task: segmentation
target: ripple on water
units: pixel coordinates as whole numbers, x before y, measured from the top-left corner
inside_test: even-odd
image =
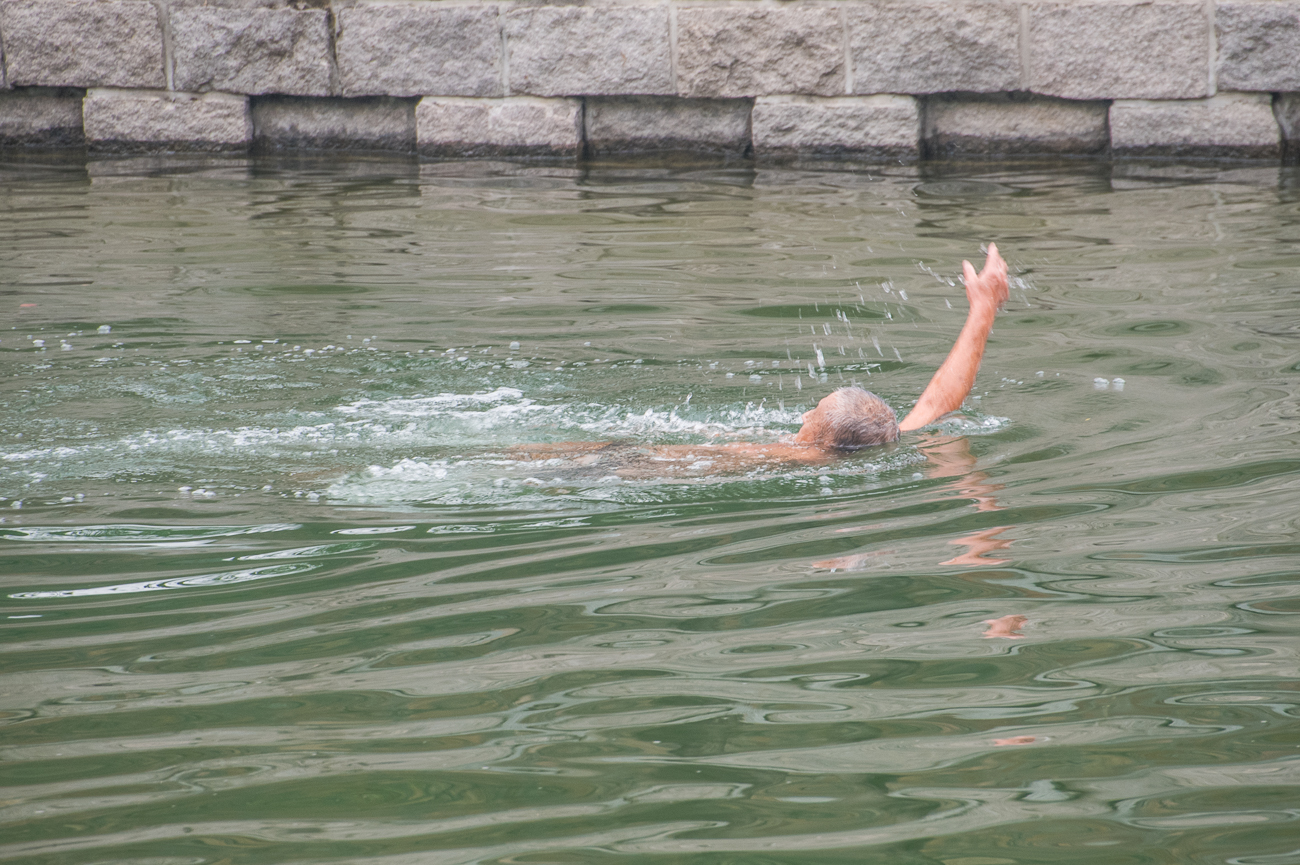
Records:
[[[0,601],[5,652],[0,668],[0,855],[13,862],[563,862],[968,865],[1208,862],[1278,865],[1294,860],[1297,723],[1295,418],[1292,170],[1158,164],[827,168],[391,162],[377,159],[57,162],[34,157],[0,169],[11,319],[0,343]],[[820,466],[731,473],[715,465],[625,477],[568,460],[510,460],[515,444],[619,442],[629,447],[772,442],[831,388],[858,380],[906,412],[962,325],[958,263],[993,239],[1019,272],[966,411],[888,447]]]

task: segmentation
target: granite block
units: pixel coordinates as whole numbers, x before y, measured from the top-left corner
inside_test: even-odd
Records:
[[[279,93],[297,95],[329,95],[330,89],[328,14],[323,10],[207,7],[175,8],[170,14],[174,64],[174,87],[184,91],[215,90],[247,94]]]
[[[194,151],[205,152],[246,150],[252,136],[247,97],[218,93],[198,94],[144,90],[91,89],[87,93],[83,106],[83,119],[86,142],[91,149],[132,152],[147,151]]]
[[[391,97],[301,97],[269,95],[253,98],[251,106],[254,145],[260,151],[266,152],[302,150],[414,152],[416,143],[414,99]]]
[[[542,6],[512,9],[503,16],[507,44],[510,93],[541,96],[622,95],[628,94],[667,95],[673,93],[670,60],[668,9],[664,6]]]
[[[586,151],[588,155],[667,151],[684,151],[742,156],[750,149],[750,118],[753,101],[742,99],[689,99],[677,97],[634,96],[630,97],[590,97],[586,99],[584,116]]]
[[[374,4],[339,11],[336,47],[342,92],[347,96],[370,95],[416,96],[423,95],[502,96],[502,40],[496,6],[443,6],[439,4]]]
[[[853,88],[855,93],[898,93],[921,94],[950,91],[987,92],[1012,91],[1020,89],[1019,21],[1016,6],[1003,2],[902,2],[887,0],[846,5],[853,70]]]
[[[945,94],[928,97],[925,102],[923,128],[924,149],[927,156],[997,155],[1103,154],[1109,146],[1108,115],[1109,102],[1101,101],[1074,101],[1024,94]]]
[[[845,93],[844,31],[838,9],[818,6],[754,7],[685,7],[677,12],[677,65],[678,93],[683,96],[711,98],[746,97],[781,94],[833,95]]]
[[[909,96],[878,95],[874,96],[821,98],[798,96],[756,98],[752,119],[754,156],[861,156],[874,158],[903,159],[916,158],[919,148],[919,114],[917,101]]]
[[[1037,93],[1074,99],[1185,99],[1210,95],[1209,57],[1210,31],[1204,3],[1199,0],[1105,0],[1101,2],[1044,2],[1029,6],[1029,89]]]
[[[1274,115],[1271,94],[1220,93],[1208,99],[1159,101],[1139,100],[1118,100],[1111,105],[1109,117],[1112,150],[1116,155],[1139,156],[1189,157],[1275,158],[1281,155],[1282,137],[1278,122]]]
[[[83,145],[82,110],[83,91],[70,88],[51,88],[31,87],[0,92],[0,147],[66,147]]]
[[[1216,25],[1218,41],[1218,87],[1225,90],[1248,91],[1300,91],[1300,1],[1269,0],[1269,2],[1232,2],[1219,4],[1216,11]]]
[[[62,87],[104,87],[159,88],[166,86],[163,59],[163,37],[159,14],[155,4],[141,0],[7,0],[0,4],[0,31],[3,35],[8,84]]]
[[[580,152],[582,141],[582,101],[577,99],[546,99],[531,97],[510,97],[499,99],[482,99],[447,97],[424,97],[415,108],[419,153],[434,157],[523,156],[576,157]]]

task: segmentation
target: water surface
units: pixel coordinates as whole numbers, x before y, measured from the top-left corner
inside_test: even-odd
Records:
[[[795,863],[1300,863],[1297,629],[1300,175],[1279,167],[1085,164],[818,169],[558,167],[496,163],[109,160],[86,163],[35,159],[0,163],[0,640],[0,861],[36,863]],[[637,479],[506,457],[514,444],[617,441],[640,445],[776,440],[831,388],[857,381],[906,412],[944,356],[965,315],[958,268],[991,239],[1007,254],[1015,281],[966,412],[921,433],[827,466],[679,472]]]

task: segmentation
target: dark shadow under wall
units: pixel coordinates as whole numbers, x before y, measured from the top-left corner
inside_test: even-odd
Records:
[[[732,158],[745,158],[753,155],[751,120],[754,99],[696,99],[666,96],[634,96],[630,97],[585,97],[583,122],[584,156],[591,158],[651,153],[677,153]]]
[[[85,90],[77,88],[21,87],[4,92],[0,98],[0,148],[64,148],[83,147],[85,143],[83,127],[82,106]]]
[[[941,159],[977,156],[992,157],[1059,156],[1105,156],[1110,149],[1110,135],[1108,121],[1110,101],[1078,101],[1015,92],[994,94],[944,93],[924,97],[922,105],[921,159]]]
[[[416,153],[415,106],[419,99],[384,96],[346,98],[269,95],[251,97],[250,110],[253,129],[252,146],[255,152],[326,151]]]

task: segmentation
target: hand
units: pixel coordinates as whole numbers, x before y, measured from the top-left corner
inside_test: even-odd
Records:
[[[1002,307],[1008,299],[1007,265],[1000,255],[995,244],[990,242],[985,265],[978,275],[969,261],[963,261],[963,270],[966,292],[971,308],[988,307],[994,310]]]

